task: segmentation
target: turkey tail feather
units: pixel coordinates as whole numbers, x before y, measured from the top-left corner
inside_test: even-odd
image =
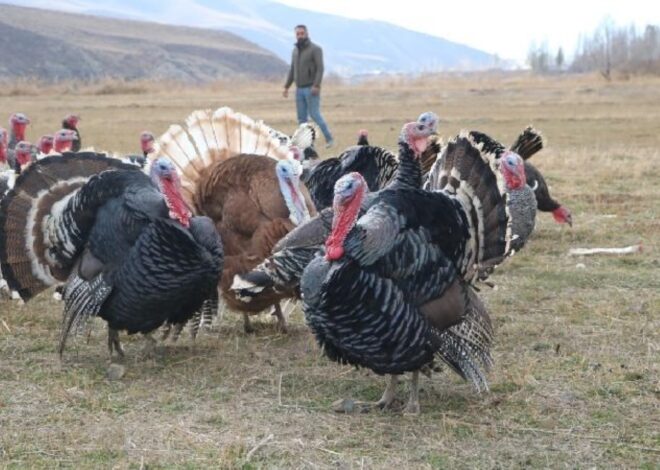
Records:
[[[0,201],[0,267],[3,277],[11,289],[17,291],[24,300],[28,300],[43,290],[67,279],[75,252],[82,246],[85,230],[89,229],[94,216],[92,206],[113,192],[122,190],[114,182],[107,185],[96,185],[83,192],[79,191],[94,175],[109,170],[124,169],[139,172],[137,167],[95,153],[65,153],[61,156],[47,157],[30,165],[17,179],[14,188]]]
[[[484,372],[490,370],[493,363],[490,351],[493,341],[493,329],[488,310],[479,298],[475,291],[471,287],[468,291],[468,303],[465,316],[462,322],[451,327],[439,334],[440,348],[437,353],[439,358],[465,379],[471,382],[478,391],[488,390],[488,384]]]
[[[524,160],[528,159],[539,151],[544,147],[544,139],[540,131],[537,130],[531,126],[527,126],[523,131],[509,149],[521,156]]]
[[[498,263],[509,253],[511,236],[511,221],[508,213],[506,195],[503,178],[497,168],[497,153],[499,144],[483,134],[478,136],[479,140],[473,139],[473,133],[468,134],[463,132],[445,146],[442,154],[432,168],[425,186],[429,190],[442,190],[454,196],[460,201],[468,221],[470,235],[470,240],[466,255],[460,268],[464,279],[469,280],[487,275],[483,267],[489,268]]]
[[[103,304],[112,291],[112,286],[107,283],[101,273],[89,282],[76,275],[72,276],[68,282],[63,296],[65,304],[62,326],[58,348],[58,355],[62,356],[66,343],[68,337],[72,330],[76,333],[80,333],[84,328],[90,318],[98,315]]]
[[[180,171],[184,197],[191,203],[197,183],[210,166],[240,154],[253,154],[267,156],[280,160],[288,158],[288,149],[280,144],[278,139],[271,135],[272,130],[260,121],[256,121],[227,107],[223,107],[216,110],[195,110],[185,119],[185,126],[174,124],[157,140],[155,147],[158,151],[152,154],[156,157],[162,155],[169,157]]]

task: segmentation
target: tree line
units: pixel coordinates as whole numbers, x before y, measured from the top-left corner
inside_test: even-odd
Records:
[[[617,27],[610,21],[606,20],[592,34],[580,38],[579,42],[571,61],[567,63],[565,53],[561,47],[555,52],[551,52],[546,42],[539,45],[533,43],[528,51],[527,62],[534,72],[543,74],[566,71],[571,72],[590,72],[599,71],[607,80],[611,79],[613,71],[628,74],[649,74],[660,75],[660,26],[654,25],[648,25],[639,32],[635,26]]]

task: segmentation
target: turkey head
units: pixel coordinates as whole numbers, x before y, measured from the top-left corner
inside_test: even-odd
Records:
[[[53,149],[54,141],[54,137],[51,135],[43,135],[39,140],[37,145],[39,152],[46,155],[50,153]]]
[[[59,153],[70,151],[72,146],[73,141],[78,139],[76,132],[74,130],[66,129],[61,129],[55,133],[54,140],[54,150]]]
[[[179,176],[172,162],[168,158],[161,157],[152,163],[150,174],[151,178],[165,198],[169,213],[170,218],[179,221],[184,227],[189,227],[192,214],[181,194],[181,184]]]
[[[334,215],[332,225],[332,231],[326,242],[326,259],[330,261],[335,261],[340,259],[344,254],[344,248],[343,244],[348,234],[355,224],[357,220],[362,201],[365,195],[367,188],[367,184],[362,175],[356,172],[352,172],[342,177],[335,183],[334,192],[333,209]]]
[[[26,115],[22,113],[16,113],[11,115],[9,122],[12,132],[16,141],[20,141],[25,140],[25,132],[27,127],[30,123],[30,119]]]
[[[526,183],[526,178],[523,159],[517,154],[511,151],[505,151],[500,158],[500,170],[505,180],[507,186],[509,190],[516,190],[522,188]]]
[[[16,166],[16,170],[18,174],[23,169],[31,162],[32,152],[32,146],[29,142],[25,141],[21,141],[17,143],[15,148]]]
[[[276,172],[281,192],[290,213],[289,218],[293,224],[298,225],[310,219],[310,215],[303,196],[300,190],[300,175],[303,169],[297,160],[279,160],[276,166]]]

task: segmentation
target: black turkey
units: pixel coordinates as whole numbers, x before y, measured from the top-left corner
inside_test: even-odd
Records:
[[[0,205],[0,267],[10,289],[15,290],[26,301],[49,286],[64,282],[64,316],[59,348],[62,355],[70,330],[80,330],[87,318],[99,316],[108,322],[110,354],[115,349],[122,356],[117,331],[148,334],[165,323],[178,324],[186,322],[196,311],[213,308],[217,303],[216,287],[222,268],[222,246],[212,221],[205,217],[192,217],[181,196],[179,178],[173,165],[162,157],[151,165],[151,178],[134,166],[97,154],[82,152],[44,158],[28,167]]]
[[[333,214],[332,207],[327,207],[311,220],[290,232],[275,245],[272,255],[250,272],[235,277],[231,288],[240,301],[247,304],[258,303],[262,297],[273,296],[282,298],[291,297],[298,297],[300,280],[303,270],[322,246],[331,229]],[[422,168],[418,159],[400,144],[399,158],[392,166],[393,175],[387,175],[387,188],[405,187],[420,188],[422,183]],[[430,119],[434,113],[423,113],[417,123],[419,138],[431,141],[436,130],[437,119]],[[367,209],[371,200],[376,196],[372,192],[366,199],[363,210]],[[364,146],[353,149],[374,149],[375,147]],[[435,147],[434,142],[426,147]]]
[[[570,210],[566,207],[562,205],[551,196],[545,179],[540,171],[527,160],[532,156],[543,148],[543,138],[540,132],[529,125],[516,139],[510,148],[524,159],[524,167],[527,185],[531,187],[534,192],[538,210],[545,212],[551,212],[555,221],[559,223],[566,223],[572,227],[572,216]],[[475,131],[471,131],[474,138],[484,143],[486,149],[498,153],[504,152],[505,148],[500,144],[491,139],[489,142],[485,142],[480,138],[486,134]]]
[[[303,180],[309,191],[317,210],[321,210],[332,205],[334,184],[341,176],[353,172],[358,172],[365,178],[369,191],[376,191],[382,189],[391,181],[395,174],[399,163],[395,155],[384,148],[363,144],[359,140],[358,145],[350,147],[336,157],[326,159],[317,164],[311,171],[308,177]],[[428,146],[422,157],[422,165],[427,171],[435,160],[440,150],[437,140],[433,140],[432,145]],[[438,116],[431,112],[426,112],[419,116],[418,123],[427,124],[435,130],[437,130]]]
[[[448,145],[435,169],[437,174],[430,192],[404,186],[378,192],[365,214],[359,216],[367,188],[363,178],[357,172],[342,177],[335,186],[333,229],[325,244],[325,254],[317,255],[304,271],[301,286],[306,320],[326,354],[331,360],[369,368],[379,374],[397,375],[414,372],[406,412],[418,413],[418,374],[438,357],[479,389],[488,387],[482,369],[490,366],[490,342],[492,336],[488,314],[470,284],[488,273],[483,268],[490,268],[503,260],[510,252],[510,223],[500,174],[494,170],[498,165],[492,156],[482,153],[469,136],[461,136]],[[471,327],[482,325],[472,337],[455,344],[459,325],[469,317]],[[419,158],[421,150],[410,137],[411,122],[404,129],[400,145]],[[389,406],[394,398],[394,388],[397,378],[392,377],[378,405]]]
[[[470,136],[482,147],[483,151],[493,155],[496,160],[500,163],[499,167],[506,183],[507,205],[511,215],[512,245],[513,250],[520,250],[525,244],[533,231],[535,224],[537,203],[533,188],[528,185],[524,161],[522,157],[513,151],[507,149],[497,141],[486,134],[478,131],[470,131]],[[522,137],[529,134],[523,133],[516,142],[520,143]]]

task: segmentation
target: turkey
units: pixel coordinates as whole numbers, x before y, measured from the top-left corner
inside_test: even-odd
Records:
[[[155,137],[150,131],[143,131],[140,135],[140,146],[142,154],[140,155],[128,155],[121,160],[127,163],[132,164],[142,168],[147,164],[150,155],[155,155]]]
[[[346,174],[335,185],[333,229],[325,244],[325,253],[317,255],[305,269],[301,281],[305,318],[327,357],[335,361],[368,368],[379,374],[388,374],[392,376],[378,405],[386,408],[394,401],[397,376],[407,372],[413,373],[406,412],[419,413],[418,373],[432,366],[434,359],[440,359],[480,390],[488,387],[482,368],[487,370],[491,363],[489,351],[492,334],[487,312],[470,284],[483,275],[482,266],[490,267],[502,261],[509,253],[510,227],[503,181],[493,154],[483,153],[469,136],[461,135],[444,149],[442,160],[434,168],[436,175],[430,191],[403,186],[378,192],[365,214],[359,215],[367,190],[366,181],[357,173]],[[408,123],[402,131],[401,147],[419,158],[422,151],[410,134],[416,123]],[[459,337],[460,325],[467,319],[474,330],[471,338]]]
[[[368,130],[364,129],[360,129],[362,130],[359,130],[358,135],[357,145],[367,146],[369,145],[368,136]]]
[[[25,134],[27,127],[31,121],[25,114],[21,113],[15,113],[10,116],[9,122],[10,132],[8,147],[9,149],[13,149],[19,141],[25,141]]]
[[[222,245],[211,220],[205,217],[192,217],[180,193],[178,175],[173,165],[165,157],[154,160],[149,177],[138,169],[102,155],[83,152],[45,158],[29,166],[0,204],[0,267],[10,289],[16,290],[25,301],[52,285],[64,282],[64,315],[58,351],[62,355],[69,332],[81,330],[87,319],[98,315],[109,324],[108,344],[111,356],[114,350],[123,355],[117,331],[148,334],[165,323],[179,324],[188,320],[197,311],[217,304],[216,286],[222,269]]]
[[[9,122],[10,132],[7,148],[8,150],[7,159],[10,167],[15,168],[15,162],[14,149],[18,142],[26,140],[25,135],[27,127],[30,123],[30,119],[23,113],[15,113],[10,116]]]
[[[42,158],[48,155],[52,152],[54,144],[54,135],[44,135],[40,137],[40,138],[37,144],[38,158]]]
[[[506,183],[507,207],[511,214],[511,224],[512,234],[511,248],[516,251],[520,250],[526,243],[535,226],[537,200],[533,189],[527,184],[527,180],[524,161],[520,155],[506,148],[497,141],[486,134],[478,131],[470,131],[470,136],[482,147],[485,152],[492,153],[500,163],[499,167]],[[522,135],[517,142],[521,142]],[[433,186],[433,181],[428,183]]]
[[[71,147],[71,151],[76,152],[80,151],[82,142],[81,139],[80,132],[77,127],[80,120],[80,117],[74,114],[68,114],[62,121],[62,128],[65,129],[74,131],[76,135],[76,139],[72,143]]]
[[[272,306],[280,329],[286,331],[286,323],[278,302],[263,298],[258,302],[244,304],[227,292],[235,274],[248,272],[267,257],[275,243],[295,227],[316,214],[307,190],[299,182],[301,170],[297,147],[282,147],[279,140],[272,137],[270,128],[228,108],[221,108],[215,111],[194,111],[186,121],[186,128],[174,124],[158,141],[156,145],[162,154],[169,156],[182,173],[182,192],[197,214],[209,216],[213,221],[224,243],[225,261],[220,287],[226,307],[243,312],[245,332],[253,331],[248,315],[258,313]]]
[[[29,142],[21,141],[16,144],[14,151],[14,156],[15,160],[13,169],[8,169],[0,172],[0,200],[7,191],[13,188],[16,178],[22,171],[25,168],[31,163],[33,146]]]
[[[9,167],[8,156],[8,135],[6,129],[0,127],[0,169],[4,169]]]
[[[555,200],[550,196],[548,187],[543,176],[539,170],[527,160],[544,147],[543,138],[540,132],[529,125],[515,140],[510,149],[520,155],[524,160],[524,166],[527,185],[531,187],[534,191],[538,211],[551,212],[555,221],[559,223],[566,223],[572,227],[572,216],[570,210]],[[505,150],[504,146],[489,138],[489,142],[483,142],[487,146],[493,146],[492,151],[501,153]],[[478,139],[485,134],[476,131],[472,131],[473,136]]]
[[[332,223],[333,213],[332,206],[321,211],[318,216],[311,221],[295,229],[276,244],[271,255],[262,263],[248,273],[235,277],[231,288],[239,301],[248,304],[260,302],[262,298],[276,298],[299,297],[300,278],[305,267],[322,247],[323,242],[330,232]],[[399,160],[396,166],[394,178],[390,178],[387,188],[399,188],[403,187],[420,188],[422,183],[422,172],[419,159],[414,158],[411,153],[400,148]],[[427,148],[436,145],[433,139],[436,129],[437,119],[428,119],[432,113],[424,113],[417,122],[421,139],[427,138]],[[367,197],[363,210],[367,209],[371,201],[375,199],[377,193],[371,193]]]
[[[541,172],[527,160],[533,155],[543,148],[543,139],[540,133],[532,127],[528,126],[510,148],[520,155],[525,161],[525,170],[528,185],[533,188],[536,197],[538,210],[545,212],[551,212],[555,221],[559,223],[566,223],[572,227],[572,215],[569,209],[553,199],[549,192],[549,189]]]
[[[61,129],[54,134],[53,148],[53,152],[57,154],[61,154],[65,152],[75,151],[73,149],[78,137],[76,131],[68,129]]]
[[[358,145],[350,147],[337,157],[326,159],[316,165],[304,181],[310,192],[317,210],[321,210],[331,206],[333,197],[333,188],[336,181],[343,175],[352,172],[359,172],[365,179],[370,191],[376,191],[383,188],[392,180],[398,166],[398,162],[396,156],[387,150],[380,147],[365,145],[358,143]],[[435,160],[440,150],[439,144],[435,139],[422,156],[422,166],[426,166],[426,172]],[[428,111],[419,116],[418,121],[422,122],[428,119],[434,129],[437,129],[438,116]]]

